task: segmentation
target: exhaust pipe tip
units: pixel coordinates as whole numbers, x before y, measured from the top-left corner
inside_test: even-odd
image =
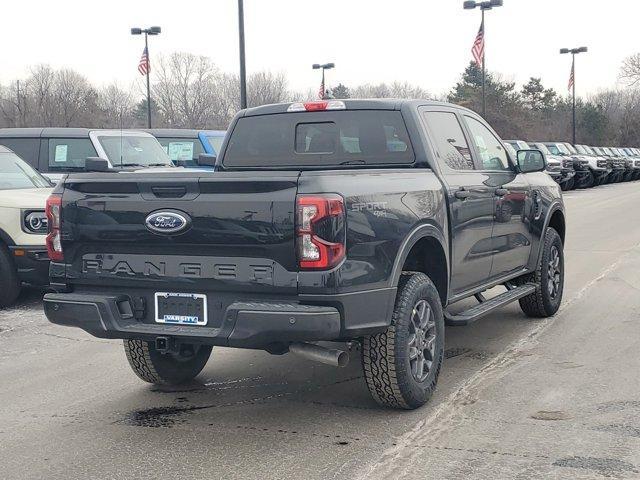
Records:
[[[340,353],[338,353],[337,362],[337,366],[341,368],[343,368],[347,366],[349,362],[350,358],[349,353],[345,351],[335,350]]]
[[[289,351],[304,358],[325,364],[337,367],[345,367],[348,365],[350,358],[348,352],[336,349],[331,349],[315,344],[309,343],[298,342],[290,344]]]

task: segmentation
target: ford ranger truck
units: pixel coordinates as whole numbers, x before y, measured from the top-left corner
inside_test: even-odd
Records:
[[[266,350],[273,354],[291,353],[337,366],[345,365],[350,354],[341,347],[346,342],[359,343],[363,374],[372,396],[380,405],[408,409],[422,406],[434,392],[443,361],[446,326],[465,325],[517,300],[527,317],[549,317],[557,312],[563,296],[565,216],[560,188],[545,172],[544,156],[537,150],[520,150],[512,159],[496,132],[476,113],[444,102],[389,100],[334,100],[262,106],[237,113],[216,160],[216,172],[185,170],[169,171],[73,173],[65,177],[48,200],[50,275],[55,293],[46,294],[43,307],[50,322],[82,328],[96,337],[123,340],[125,353],[134,372],[143,380],[155,384],[179,384],[193,379],[203,368],[215,346]],[[470,308],[455,308],[456,302],[471,298],[478,302]]]

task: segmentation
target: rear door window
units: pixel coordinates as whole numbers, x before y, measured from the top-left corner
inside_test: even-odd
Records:
[[[424,111],[423,116],[427,123],[430,133],[430,137],[433,143],[440,161],[445,163],[450,168],[454,170],[474,170],[475,168],[470,149],[457,116],[452,112]]]
[[[84,167],[86,158],[98,156],[90,138],[51,138],[49,141],[49,152],[48,163],[50,170],[79,169]]]
[[[229,139],[223,162],[226,167],[323,167],[353,164],[372,165],[395,164],[412,164],[415,157],[401,112],[377,110],[350,111],[312,112],[279,114],[245,117],[239,119]]]

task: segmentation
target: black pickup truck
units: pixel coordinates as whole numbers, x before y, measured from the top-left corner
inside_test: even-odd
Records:
[[[356,352],[360,346],[364,375],[372,396],[381,405],[410,409],[424,405],[435,388],[443,360],[445,325],[464,325],[516,300],[528,317],[547,317],[557,312],[563,294],[565,217],[560,188],[544,171],[544,157],[539,150],[521,150],[511,159],[497,134],[474,112],[449,104],[429,101],[369,100],[329,101],[271,105],[241,111],[232,122],[213,172],[174,169],[167,171],[76,173],[65,176],[48,201],[51,286],[57,291],[44,296],[44,310],[51,323],[79,327],[100,338],[123,339],[127,357],[134,372],[146,382],[175,384],[191,380],[202,370],[214,346],[262,349],[274,354],[292,353],[338,366],[348,362],[348,350],[327,347],[325,342],[349,342]],[[473,296],[479,303],[461,312],[451,305]]]

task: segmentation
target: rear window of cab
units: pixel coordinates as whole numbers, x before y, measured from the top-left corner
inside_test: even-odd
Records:
[[[244,117],[239,119],[230,137],[223,161],[225,167],[328,167],[348,165],[412,164],[415,159],[406,126],[400,112],[383,110],[356,110],[348,111],[289,113]]]

